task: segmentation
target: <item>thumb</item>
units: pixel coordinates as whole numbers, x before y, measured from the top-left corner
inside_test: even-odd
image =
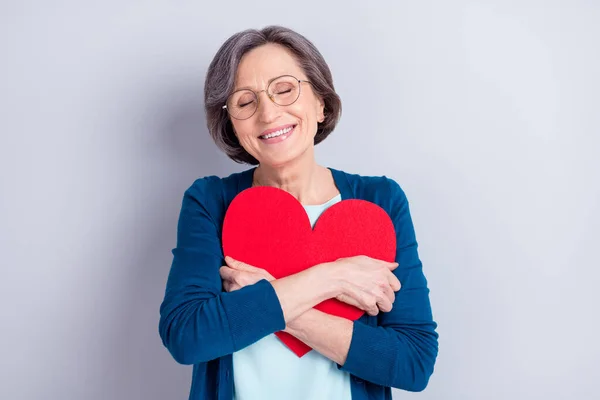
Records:
[[[225,256],[225,261],[229,267],[239,270],[248,271],[252,271],[253,267],[247,264],[240,261],[236,260],[229,256]]]

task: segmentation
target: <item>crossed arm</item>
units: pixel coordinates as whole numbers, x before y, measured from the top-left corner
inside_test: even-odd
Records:
[[[352,336],[352,321],[324,313],[312,308],[299,313],[300,306],[292,309],[292,315],[286,318],[286,327],[284,331],[296,337],[317,351],[340,365],[344,364],[349,349]],[[272,283],[281,303],[283,296],[278,293],[288,294],[295,298],[304,293],[313,294],[316,288],[316,296],[320,296],[319,285],[326,283],[319,279],[312,280],[309,276],[297,276],[293,284],[283,286],[277,281],[265,270],[225,257],[227,266],[223,266],[220,270],[226,292],[235,291],[264,279]],[[337,293],[335,286],[331,286],[326,295],[322,296],[322,300],[334,297]]]
[[[371,326],[360,321],[352,322],[314,310],[310,300],[294,314],[284,315],[281,301],[286,302],[284,291],[278,292],[278,284],[262,277],[257,283],[226,292],[221,291],[225,280],[218,274],[223,261],[217,226],[204,205],[207,198],[207,183],[200,179],[185,193],[179,222],[177,247],[173,251],[174,257],[161,310],[159,331],[164,344],[178,362],[186,364],[202,363],[235,352],[274,332],[286,330],[354,375],[376,384],[414,391],[422,390],[426,386],[437,356],[437,335],[431,313],[427,285],[417,253],[417,245],[406,199],[401,189],[392,180],[390,197],[394,202],[390,208],[398,238],[397,260],[399,267],[393,272],[403,285],[397,294],[391,311],[379,313],[376,325]]]

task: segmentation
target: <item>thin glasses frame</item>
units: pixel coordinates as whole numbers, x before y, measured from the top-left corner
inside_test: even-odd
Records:
[[[301,94],[302,88],[301,82],[303,82],[311,84],[311,81],[299,79],[292,75],[286,74],[274,78],[270,80],[268,85],[266,89],[258,91],[256,91],[249,89],[240,89],[235,91],[228,96],[225,105],[222,106],[222,109],[226,110],[231,117],[238,120],[243,120],[251,118],[255,114],[261,104],[259,104],[260,100],[259,93],[266,92],[267,96],[275,105],[284,107],[295,103],[299,98]],[[273,95],[268,91],[272,83],[279,79],[284,77],[289,77],[293,79],[298,82],[298,95],[294,101],[290,103],[285,105],[281,105],[275,102]],[[249,91],[253,93],[256,101],[256,106],[254,111],[248,117],[242,118],[235,117],[230,111],[227,104],[232,96],[236,93],[242,91]]]

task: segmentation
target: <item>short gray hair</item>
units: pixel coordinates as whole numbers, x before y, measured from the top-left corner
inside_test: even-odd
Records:
[[[207,71],[204,91],[205,109],[209,133],[217,145],[228,157],[237,162],[253,165],[260,163],[242,147],[234,133],[232,124],[227,111],[222,108],[234,87],[237,68],[243,55],[255,48],[270,43],[282,45],[292,53],[312,84],[313,91],[324,100],[324,121],[318,124],[318,128],[314,141],[315,145],[321,142],[333,131],[341,116],[341,99],[335,91],[330,70],[323,57],[312,42],[293,30],[279,26],[268,26],[261,30],[249,29],[235,34],[225,41],[214,57]]]

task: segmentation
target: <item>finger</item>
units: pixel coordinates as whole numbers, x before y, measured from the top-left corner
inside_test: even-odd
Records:
[[[271,281],[275,280],[275,277],[270,274],[269,272],[264,269],[250,265],[246,263],[233,259],[230,257],[226,257],[226,261],[228,260],[230,263],[230,267],[240,271],[250,272],[251,273],[255,273],[265,277],[266,280]]]
[[[377,299],[377,308],[383,312],[388,312],[392,310],[392,303],[388,297],[384,294]]]
[[[223,283],[223,288],[226,292],[230,292],[230,287],[231,285],[229,281],[224,280]]]
[[[389,302],[393,303],[395,299],[395,294],[390,285],[386,283],[381,287],[383,295],[387,298]]]
[[[368,315],[372,316],[376,316],[379,312],[380,310],[376,300],[372,295],[369,294],[362,297],[361,302],[362,306],[360,308],[364,310]]]
[[[360,303],[353,298],[344,294],[343,294],[336,296],[336,299],[342,302],[360,309],[362,310],[363,309]]]
[[[239,270],[254,272],[259,269],[255,267],[235,259],[231,258],[230,256],[226,256],[225,261],[229,267]]]
[[[390,270],[391,271],[395,270],[399,265],[399,263],[395,262],[391,262],[383,261]]]
[[[392,305],[387,298],[386,299],[381,301],[382,302],[377,302],[377,307],[379,311],[384,312],[389,312],[391,311],[393,307]]]
[[[355,307],[365,312],[370,315],[376,315],[379,311],[375,301],[369,301],[370,296],[365,294],[361,289],[353,285],[348,285],[347,289],[349,293],[345,294],[341,294],[336,297],[336,299],[343,302],[347,304]]]
[[[360,308],[364,310],[368,314],[372,316],[376,316],[379,312],[379,308],[377,304],[377,299],[371,293],[367,292],[362,289],[358,289],[359,293],[357,297],[362,305]]]
[[[368,306],[366,310],[365,311],[368,315],[373,316],[377,316],[380,310],[376,302],[374,306]]]
[[[229,267],[225,266],[224,266],[220,268],[219,272],[222,279],[225,280],[233,281],[234,280],[237,273],[238,272]]]
[[[389,284],[392,290],[396,292],[400,290],[401,288],[401,283],[397,277],[390,271],[389,275],[388,273],[388,278]]]
[[[241,269],[244,267],[244,263],[229,256],[226,256],[224,260],[225,260],[226,263],[230,268]]]
[[[381,263],[389,268],[394,269],[399,265],[397,262],[393,261],[391,262],[384,260],[367,256],[359,256],[356,258],[360,261],[365,261],[373,263],[373,264],[377,264]]]
[[[271,274],[265,271],[263,276],[265,277],[263,278],[270,282],[274,281],[275,279]]]

